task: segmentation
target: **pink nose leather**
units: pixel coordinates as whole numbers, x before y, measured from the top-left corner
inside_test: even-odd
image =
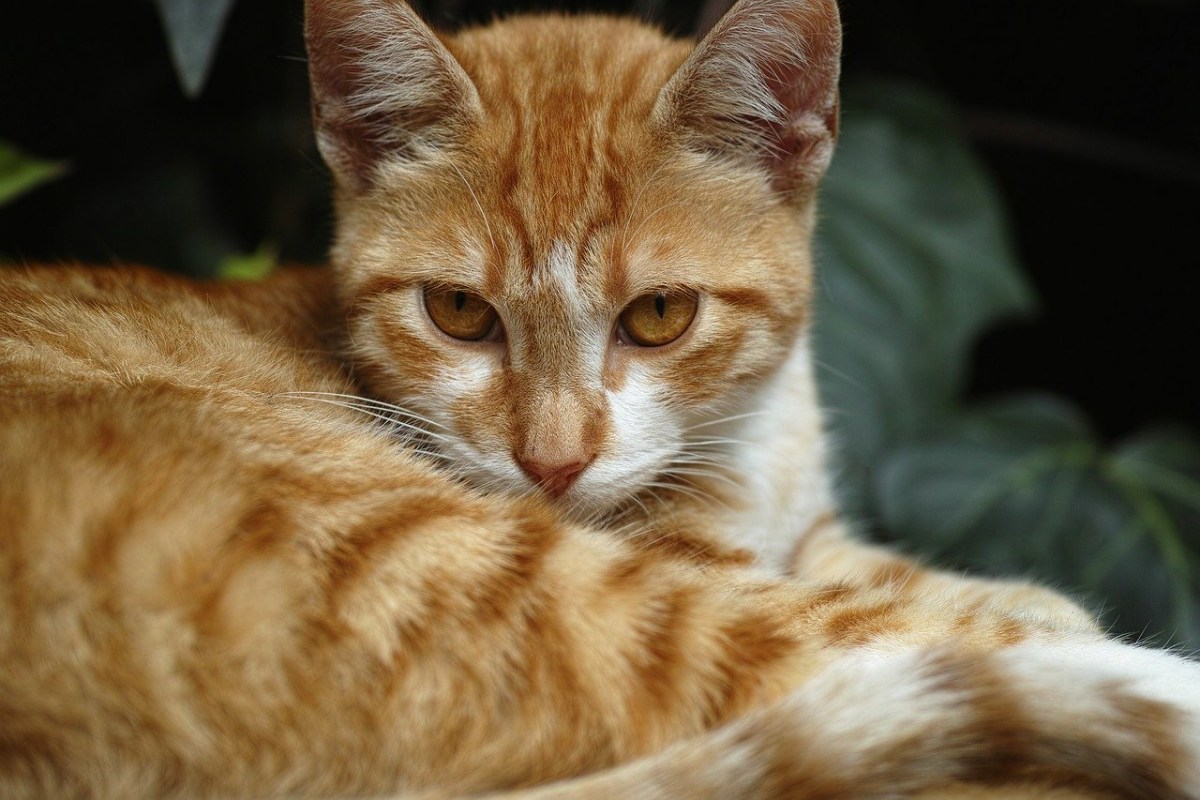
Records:
[[[575,480],[586,468],[590,464],[592,459],[582,460],[575,460],[568,463],[558,464],[549,464],[531,460],[525,460],[518,458],[518,463],[521,468],[536,481],[538,486],[555,498],[559,497],[567,491]]]

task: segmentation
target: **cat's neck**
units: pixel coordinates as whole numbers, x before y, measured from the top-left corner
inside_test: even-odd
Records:
[[[824,433],[813,372],[810,339],[804,334],[778,372],[747,401],[743,409],[726,423],[712,428],[716,435],[738,443],[729,445],[732,476],[745,487],[739,501],[728,507],[729,520],[721,528],[737,541],[731,542],[756,554],[758,565],[772,571],[783,571],[805,534],[828,521],[836,512],[825,463]]]

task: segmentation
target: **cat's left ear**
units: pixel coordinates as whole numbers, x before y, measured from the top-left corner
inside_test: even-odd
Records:
[[[411,7],[402,0],[306,0],[305,23],[314,123],[320,152],[340,185],[356,192],[371,186],[380,164],[417,161],[453,144],[475,125],[482,113],[477,89],[458,62]]]
[[[712,28],[661,91],[653,111],[658,120],[682,140],[685,146],[737,160],[750,160],[769,171],[774,187],[789,195],[806,194],[815,187],[831,160],[838,127],[838,78],[840,70],[841,32],[836,0],[741,0]]]

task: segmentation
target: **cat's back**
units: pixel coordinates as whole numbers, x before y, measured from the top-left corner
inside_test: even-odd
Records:
[[[232,726],[237,708],[256,707],[266,729],[283,663],[306,651],[305,624],[324,624],[314,605],[322,595],[318,556],[333,531],[352,532],[384,492],[411,517],[400,483],[433,503],[450,491],[448,485],[361,413],[298,393],[353,391],[321,333],[330,297],[321,271],[286,271],[260,284],[201,284],[135,268],[67,267],[16,269],[0,274],[0,634],[1,793],[72,796],[83,786],[102,787],[97,796],[161,796],[180,779],[171,767],[186,759],[211,785],[247,779],[221,767],[252,741],[270,741],[264,730]],[[95,759],[99,751],[125,766],[104,775],[82,777],[63,766]],[[221,743],[210,738],[213,725],[224,731]]]
[[[5,533],[13,537],[38,526],[20,518],[19,508],[68,506],[61,495],[68,482],[85,494],[72,506],[86,513],[111,504],[115,484],[142,485],[148,498],[150,485],[169,494],[185,494],[197,472],[218,477],[230,464],[275,463],[280,470],[335,468],[336,450],[307,465],[296,453],[310,452],[331,436],[346,436],[345,452],[352,456],[356,442],[404,455],[373,427],[369,416],[326,399],[348,396],[354,387],[334,351],[330,319],[335,300],[325,271],[304,268],[286,269],[258,284],[196,282],[137,267],[101,268],[70,265],[7,270],[0,278],[0,469],[12,501],[0,509]],[[103,473],[103,482],[86,479]]]
[[[225,526],[227,511],[252,502],[257,477],[265,471],[283,478],[306,471],[337,468],[335,453],[307,465],[297,454],[312,451],[321,441],[346,429],[348,457],[359,439],[371,446],[377,438],[352,410],[306,401],[308,392],[346,393],[353,389],[324,334],[330,302],[323,271],[303,269],[285,270],[265,282],[250,284],[196,282],[137,267],[104,268],[66,265],[5,270],[0,276],[0,532],[8,568],[20,571],[19,564],[55,564],[78,546],[79,563],[49,575],[53,579],[92,572],[131,526],[156,530],[154,542],[174,537],[183,547],[206,526],[219,534]],[[13,573],[9,588],[18,588],[24,575]]]
[[[11,599],[42,602],[49,595],[102,588],[129,599],[152,583],[170,603],[181,603],[189,585],[205,583],[196,574],[164,568],[164,561],[185,556],[200,565],[209,561],[232,540],[279,521],[272,510],[296,486],[318,503],[324,492],[335,496],[344,481],[355,480],[355,463],[369,460],[417,480],[430,473],[364,414],[331,401],[354,390],[323,332],[331,299],[322,271],[289,269],[259,284],[198,283],[145,269],[62,266],[11,270],[0,275],[0,573]],[[11,644],[37,637],[4,637]]]
[[[212,283],[191,281],[141,267],[95,267],[66,265],[7,269],[0,279],[0,392],[15,397],[34,380],[42,390],[73,377],[76,390],[82,377],[97,385],[124,384],[143,379],[270,390],[280,381],[318,381],[336,369],[327,335],[332,294],[325,270],[298,268],[284,270],[262,283]]]

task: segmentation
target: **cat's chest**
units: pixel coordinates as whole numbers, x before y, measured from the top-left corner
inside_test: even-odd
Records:
[[[772,571],[783,571],[804,534],[835,511],[826,471],[824,441],[820,409],[811,372],[807,341],[801,340],[780,372],[749,399],[743,412],[720,433],[728,442],[728,467],[740,488],[732,493],[719,516],[718,533],[724,541],[755,553],[759,565]]]

